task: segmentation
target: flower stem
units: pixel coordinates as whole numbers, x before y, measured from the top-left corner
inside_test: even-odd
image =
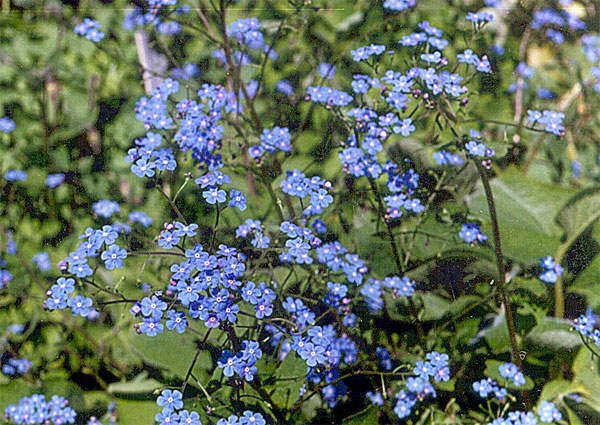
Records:
[[[480,162],[476,160],[474,162],[481,178],[488,205],[493,232],[494,244],[498,273],[498,288],[500,293],[501,301],[504,305],[506,315],[506,319],[511,347],[511,355],[513,363],[517,365],[522,371],[522,362],[519,353],[519,348],[517,343],[515,326],[510,301],[506,287],[506,275],[501,244],[500,233],[495,205],[493,196],[486,170]]]

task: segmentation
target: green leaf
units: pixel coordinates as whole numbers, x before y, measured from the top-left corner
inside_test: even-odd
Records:
[[[569,425],[583,425],[582,421],[579,417],[570,407],[566,406],[564,406],[566,411],[567,411],[567,415],[569,420]]]
[[[365,409],[346,418],[342,422],[343,425],[351,425],[349,424],[358,425],[374,425],[379,424],[379,418],[378,409],[375,405],[371,405]]]
[[[21,379],[14,379],[9,383],[4,385],[0,385],[0,412],[4,412],[5,408],[9,405],[18,403],[21,398],[29,395],[34,392],[29,387],[26,382]]]
[[[136,401],[117,399],[116,402],[116,407],[121,424],[155,424],[155,415],[163,409],[153,401]]]
[[[522,174],[514,168],[510,168],[490,181],[491,187],[497,211],[503,250],[507,257],[532,265],[536,263],[542,256],[555,252],[560,244],[560,238],[563,232],[555,222],[556,211],[572,196],[572,191],[556,185],[542,183]],[[487,202],[482,186],[479,184],[477,192],[468,201],[469,206],[472,214],[484,223],[484,231],[490,239],[492,233]]]
[[[567,203],[560,211],[557,217],[558,224],[565,230],[567,234],[580,233],[591,224],[590,220],[592,213],[600,210],[600,188],[594,188],[581,191],[571,198]]]
[[[571,331],[571,324],[569,320],[550,317],[544,317],[542,321],[533,328],[525,338],[535,345],[555,349],[555,350],[562,349],[570,350],[583,344],[577,333]]]
[[[567,395],[573,393],[585,393],[586,391],[585,387],[575,382],[568,381],[561,379],[555,379],[545,384],[540,395],[540,400],[555,401],[553,400],[561,399]]]
[[[144,371],[130,381],[119,382],[110,384],[108,387],[108,392],[115,394],[133,395],[138,394],[152,393],[165,385],[154,379],[149,379],[147,371]]]
[[[423,321],[437,320],[444,316],[449,311],[451,304],[448,300],[440,296],[430,292],[426,292],[419,295],[423,303],[423,309],[420,314],[419,319]]]
[[[449,309],[450,314],[454,316],[461,313],[466,309],[476,303],[481,301],[481,297],[474,295],[466,295],[458,298],[453,301],[450,306]]]
[[[276,384],[271,395],[273,402],[279,407],[283,409],[289,409],[300,399],[300,389],[306,381],[307,366],[305,361],[294,352],[290,352],[286,356],[280,367],[276,370],[275,375]]]
[[[494,353],[506,352],[510,350],[510,340],[504,310],[500,314],[496,315],[491,325],[483,329],[477,336],[483,336]]]
[[[586,297],[587,305],[594,309],[600,306],[600,291],[598,291],[598,285],[600,281],[600,255],[596,255],[595,257],[585,270],[578,274],[573,282],[568,287],[568,292],[575,293]]]
[[[145,335],[138,335],[133,330],[128,334],[123,334],[124,339],[136,354],[149,364],[169,371],[179,378],[183,380],[192,361],[196,352],[197,348],[194,338],[191,334],[180,334],[170,331],[166,331],[152,338]],[[202,351],[198,357],[193,372],[196,377],[202,382],[207,382],[210,376],[207,371],[213,367],[212,359],[208,351]],[[195,380],[191,379],[188,384],[196,386]]]
[[[586,347],[582,347],[579,351],[573,363],[572,370],[575,376],[572,382],[579,384],[585,388],[586,392],[581,393],[582,402],[594,409],[600,412],[600,370],[598,358],[591,353]]]

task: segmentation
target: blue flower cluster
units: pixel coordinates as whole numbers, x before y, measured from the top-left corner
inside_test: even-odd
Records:
[[[469,154],[475,157],[485,158],[489,158],[493,157],[495,153],[493,149],[487,148],[484,144],[479,142],[483,137],[479,131],[471,129],[469,135],[471,139],[464,145]],[[488,162],[485,161],[481,164],[486,165],[492,165]]]
[[[564,128],[562,124],[563,120],[565,116],[564,113],[560,112],[545,110],[542,112],[535,110],[528,110],[528,119],[533,126],[537,123],[541,124],[545,126],[545,131],[556,135],[560,137],[564,136]]]
[[[5,179],[10,182],[17,181],[26,181],[27,179],[27,172],[22,170],[19,170],[11,169],[6,171],[5,175]]]
[[[593,64],[597,65],[600,61],[600,34],[585,34],[581,39],[583,50],[587,60]],[[593,90],[600,93],[600,66],[592,66],[590,69],[590,73],[596,80]]]
[[[363,296],[368,307],[371,312],[376,313],[383,309],[384,301],[383,295],[387,292],[394,298],[399,296],[408,297],[413,295],[415,286],[415,282],[406,277],[401,277],[394,276],[392,277],[387,277],[382,281],[371,278],[369,279],[369,283],[363,285],[359,293]]]
[[[258,19],[253,17],[254,18],[245,18],[232,22],[227,29],[227,35],[236,38],[241,45],[254,49],[261,49],[265,47],[264,37],[260,29],[262,27]]]
[[[287,221],[283,221],[279,229],[289,237],[285,244],[288,249],[283,251],[279,257],[282,262],[290,262],[294,261],[298,264],[313,264],[313,258],[309,256],[309,251],[313,248],[318,246],[321,244],[321,240],[313,234],[311,230],[308,228],[301,227]]]
[[[578,18],[573,14],[566,10],[559,12],[549,8],[534,11],[533,19],[530,24],[530,27],[537,30],[542,30],[546,27],[545,36],[551,41],[556,44],[562,44],[565,38],[564,31],[568,28],[575,31],[586,29],[586,23]]]
[[[332,188],[331,183],[317,176],[309,178],[299,170],[286,171],[286,177],[281,183],[281,188],[284,193],[302,199],[310,196],[310,204],[304,209],[303,214],[306,216],[321,214],[325,208],[329,206],[333,201],[333,197],[327,191]]]
[[[76,413],[72,408],[68,406],[68,401],[64,398],[54,394],[48,402],[43,395],[35,394],[34,395],[20,399],[19,403],[10,405],[4,410],[7,418],[17,424],[40,425],[52,424],[56,425],[71,424],[75,423]]]
[[[392,11],[403,11],[407,9],[414,8],[416,5],[417,0],[385,0],[382,8],[388,9]]]
[[[549,283],[554,283],[557,281],[558,277],[562,275],[564,271],[564,268],[555,262],[551,256],[546,256],[548,257],[540,258],[540,265],[544,270],[539,277],[542,281]]]
[[[68,296],[75,291],[75,279],[62,277],[46,292],[47,298],[44,305],[50,310],[70,308],[74,316],[78,315],[91,319],[97,316],[98,312],[92,307],[93,301],[91,298],[78,295],[71,297]]]
[[[110,218],[114,213],[120,212],[120,208],[119,204],[113,201],[107,200],[101,200],[92,204],[93,212],[98,216],[105,218]]]
[[[19,359],[15,358],[10,358],[6,363],[2,365],[2,372],[6,375],[26,374],[32,367],[32,363],[28,359],[22,358]]]
[[[539,415],[540,422],[545,423],[550,423],[557,422],[562,420],[562,415],[553,403],[545,400],[542,400],[539,407],[537,411],[538,417]]]
[[[493,21],[493,14],[485,11],[481,11],[477,12],[469,12],[466,17],[467,20],[472,22],[478,29],[484,25]]]
[[[292,148],[291,143],[291,136],[288,129],[289,128],[276,126],[271,129],[264,129],[260,137],[260,144],[250,147],[248,151],[251,157],[258,160],[264,157],[265,153],[277,153],[278,151],[291,152]]]
[[[433,153],[433,158],[437,165],[462,165],[464,161],[461,157],[457,154],[452,153],[445,150],[441,150]]]
[[[525,377],[516,365],[512,363],[506,363],[499,366],[499,371],[502,377],[509,379],[516,387],[520,386],[525,385],[526,382]]]
[[[157,405],[163,408],[162,412],[156,414],[155,419],[159,425],[183,424],[188,425],[202,425],[200,419],[198,412],[185,410],[183,408],[183,396],[181,391],[167,389],[162,391],[157,400]],[[240,417],[233,415],[226,419],[222,418],[216,423],[219,425],[265,425],[266,422],[261,414],[252,412],[248,410],[243,412],[243,416]]]
[[[175,6],[178,0],[151,0],[147,2],[150,7],[146,8],[137,7],[132,11],[126,15],[123,21],[123,28],[127,30],[132,30],[139,26],[152,25],[158,33],[170,36],[177,34],[181,31],[181,24],[173,19],[169,20],[168,17],[172,12],[175,16],[187,14],[191,9],[189,5],[183,5],[178,7],[173,10],[165,10],[167,6]]]
[[[234,353],[228,350],[224,350],[221,357],[218,361],[218,366],[223,369],[223,374],[228,377],[232,377],[234,373],[248,381],[252,381],[258,370],[255,365],[257,360],[262,357],[262,351],[257,341],[242,341],[242,351]]]
[[[539,422],[534,413],[530,412],[517,411],[509,412],[506,418],[498,418],[493,421],[488,423],[487,425],[538,425],[538,423],[554,423],[554,421],[558,421],[562,420],[562,415],[553,403],[546,401],[542,401],[537,411],[539,419]]]
[[[329,87],[323,86],[312,86],[307,89],[307,100],[319,103],[323,103],[330,107],[337,106],[339,107],[348,105],[353,100],[352,96],[345,92],[334,89]]]
[[[9,133],[11,133],[16,127],[16,126],[15,122],[11,119],[7,117],[4,117],[0,118],[0,132]]]
[[[322,393],[326,402],[332,407],[337,403],[337,399],[345,394],[346,388],[339,379],[339,369],[344,364],[349,365],[355,362],[358,351],[356,343],[345,334],[338,335],[333,325],[317,325],[315,313],[311,310],[299,299],[288,297],[282,306],[291,316],[291,320],[295,325],[295,329],[289,329],[287,333],[292,335],[291,339],[287,338],[281,343],[284,334],[281,328],[270,325],[265,329],[273,333],[272,344],[277,347],[281,342],[280,359],[286,358],[290,351],[294,351],[306,362],[308,371],[307,379],[309,383],[318,384],[323,380],[330,385],[322,387]],[[343,312],[345,307],[339,306],[338,311]],[[340,288],[341,293],[345,292]]]
[[[600,347],[600,330],[594,328],[598,322],[598,317],[592,312],[591,308],[588,308],[585,314],[580,316],[572,321],[572,328],[583,336],[589,338],[596,346]]]
[[[492,394],[500,401],[504,400],[507,394],[507,390],[505,388],[501,388],[496,381],[491,378],[486,378],[472,384],[473,390],[482,398],[486,398]]]
[[[463,224],[461,229],[459,233],[459,237],[467,243],[471,244],[476,245],[480,243],[484,243],[487,239],[487,236],[481,232],[480,227],[475,223],[471,222],[467,224]]]
[[[448,365],[448,355],[434,351],[426,354],[426,362],[418,361],[413,368],[414,377],[410,377],[406,380],[405,389],[400,390],[395,396],[397,400],[394,410],[397,416],[401,419],[408,417],[416,403],[430,395],[436,399],[437,394],[431,382],[431,377],[436,382],[448,381],[450,378],[450,371]]]
[[[360,47],[357,49],[350,51],[354,61],[359,62],[368,60],[372,56],[379,56],[385,52],[386,47],[384,45],[380,45],[370,44],[372,45]]]
[[[83,22],[79,24],[74,27],[74,32],[79,35],[83,36],[87,39],[93,42],[99,42],[104,38],[105,34],[100,30],[100,26],[97,21],[93,20],[89,18],[85,18]]]
[[[13,276],[9,271],[5,269],[6,265],[6,261],[4,259],[0,258],[0,289],[4,288],[13,278]]]

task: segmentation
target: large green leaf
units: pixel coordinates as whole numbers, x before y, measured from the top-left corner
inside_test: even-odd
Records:
[[[510,258],[533,265],[542,256],[554,253],[560,244],[560,239],[563,233],[555,221],[556,214],[572,195],[572,191],[556,185],[542,183],[530,178],[513,168],[510,168],[491,180],[490,184],[493,194],[497,212],[502,244],[505,255]],[[471,213],[484,223],[483,229],[491,241],[492,235],[487,201],[481,183],[474,194],[468,201]]]
[[[566,231],[568,235],[579,234],[585,230],[598,217],[597,215],[600,210],[600,188],[592,188],[580,192],[573,196],[561,210],[557,216],[557,223]]]
[[[108,392],[115,394],[130,395],[135,395],[151,393],[165,385],[156,380],[148,377],[148,373],[145,371],[129,381],[126,381],[113,383],[108,386]]]
[[[578,274],[573,282],[568,287],[568,291],[574,293],[585,296],[587,305],[595,309],[600,306],[600,291],[598,290],[600,282],[600,255],[596,255],[596,256],[584,271]]]
[[[131,424],[150,425],[155,423],[155,415],[163,409],[153,401],[136,401],[117,399],[116,402],[116,407],[121,424]]]
[[[581,345],[582,343],[578,335],[571,330],[571,324],[569,320],[549,317],[544,317],[544,319],[533,328],[526,337],[532,344],[553,349],[565,349],[570,350]]]
[[[288,409],[296,403],[300,397],[300,390],[302,386],[306,381],[307,366],[305,361],[300,358],[296,353],[290,351],[280,366],[275,372],[276,384],[271,395],[272,400],[278,407]]]
[[[167,370],[171,372],[180,379],[184,379],[196,352],[197,348],[194,338],[190,333],[180,334],[170,331],[166,331],[152,338],[145,335],[138,335],[132,330],[128,336],[124,336],[135,354],[139,356],[146,362],[150,364]],[[208,351],[202,351],[197,360],[193,372],[196,377],[202,382],[207,382],[210,376],[207,371],[213,367],[212,359]],[[196,385],[193,379],[189,381],[189,385]]]

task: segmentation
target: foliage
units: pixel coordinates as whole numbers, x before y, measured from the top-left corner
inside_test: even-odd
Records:
[[[180,423],[184,424],[344,423],[475,424],[595,423],[600,421],[599,379],[600,337],[598,323],[599,182],[598,98],[600,91],[600,4],[593,1],[503,1],[435,2],[431,0],[248,0],[54,1],[40,6],[28,0],[3,1],[0,19],[0,314],[0,406],[10,423]]]

